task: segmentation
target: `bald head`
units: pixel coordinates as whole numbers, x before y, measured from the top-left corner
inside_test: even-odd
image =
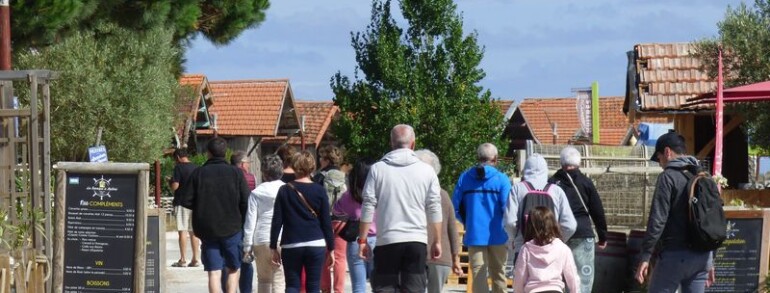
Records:
[[[498,151],[495,145],[488,143],[482,143],[477,149],[477,160],[482,163],[495,163],[497,159],[498,155]]]
[[[392,149],[408,148],[412,149],[414,148],[415,136],[414,129],[410,125],[402,124],[394,126],[391,132],[391,136],[390,141]]]

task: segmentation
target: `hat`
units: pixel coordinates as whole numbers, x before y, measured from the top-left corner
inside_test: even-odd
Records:
[[[662,135],[658,138],[656,143],[655,150],[650,159],[651,161],[658,162],[657,154],[663,152],[666,147],[667,147],[678,153],[683,151],[686,148],[684,138],[673,130],[669,130],[669,132]]]

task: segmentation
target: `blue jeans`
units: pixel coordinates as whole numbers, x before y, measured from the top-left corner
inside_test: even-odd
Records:
[[[362,293],[366,292],[366,287],[367,281],[371,275],[374,267],[374,264],[372,252],[375,246],[376,240],[376,236],[368,236],[367,241],[370,250],[369,259],[365,261],[358,256],[359,246],[358,242],[348,242],[347,249],[347,261],[350,274],[352,289],[352,293]]]
[[[325,259],[327,250],[326,247],[298,247],[294,248],[284,248],[280,251],[283,264],[285,279],[287,293],[293,293],[300,292],[302,268],[305,268],[306,278],[306,283],[305,285],[306,293],[316,293],[320,292],[320,286],[321,272]]]
[[[648,292],[665,293],[674,293],[681,284],[681,293],[701,293],[705,291],[705,286],[708,276],[708,268],[711,262],[711,252],[698,252],[690,250],[663,250],[658,257],[657,262],[654,267],[652,273]]]
[[[594,265],[595,257],[595,242],[594,238],[573,238],[567,241],[567,244],[570,248],[572,252],[580,280],[580,292],[592,292],[595,270],[595,263]]]

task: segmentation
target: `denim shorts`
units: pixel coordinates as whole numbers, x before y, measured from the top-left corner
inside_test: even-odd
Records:
[[[238,270],[241,266],[241,260],[242,252],[239,248],[243,235],[241,231],[231,236],[222,238],[205,239],[201,239],[201,246],[202,252],[201,257],[205,272],[206,271],[213,271],[222,270],[226,267],[232,270]]]

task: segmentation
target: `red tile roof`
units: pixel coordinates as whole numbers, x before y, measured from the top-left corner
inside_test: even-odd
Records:
[[[289,81],[284,79],[276,80],[247,80],[225,81],[210,81],[214,104],[209,110],[216,119],[217,131],[219,135],[232,136],[264,136],[271,137],[277,134],[278,126],[286,99],[290,99],[291,105],[293,105]],[[213,130],[199,130],[198,134],[212,134]]]
[[[551,123],[555,123],[558,136],[556,144],[567,144],[580,129],[580,122],[577,112],[577,100],[573,97],[569,98],[528,98],[523,100],[518,107],[536,139],[542,144],[553,144],[553,134]],[[630,126],[628,120],[622,111],[624,97],[600,97],[600,144],[620,145]]]
[[[324,136],[330,128],[331,124],[335,115],[339,113],[339,107],[335,105],[330,101],[296,101],[296,106],[297,112],[300,117],[305,116],[305,134],[306,144],[311,145],[319,146]],[[297,145],[301,145],[301,137],[295,135],[289,139],[288,144]],[[267,142],[284,142],[287,136],[278,136],[273,138],[268,138],[263,141]]]
[[[636,69],[640,106],[641,111],[680,110],[686,99],[702,94],[714,91],[717,83],[704,72],[700,71],[701,63],[699,59],[690,55],[693,49],[693,43],[671,43],[669,44],[639,44],[634,47],[636,54]],[[694,108],[706,108],[712,106],[702,105]]]
[[[503,115],[504,117],[514,103],[514,101],[512,100],[497,100],[493,102],[500,108],[500,109]]]

